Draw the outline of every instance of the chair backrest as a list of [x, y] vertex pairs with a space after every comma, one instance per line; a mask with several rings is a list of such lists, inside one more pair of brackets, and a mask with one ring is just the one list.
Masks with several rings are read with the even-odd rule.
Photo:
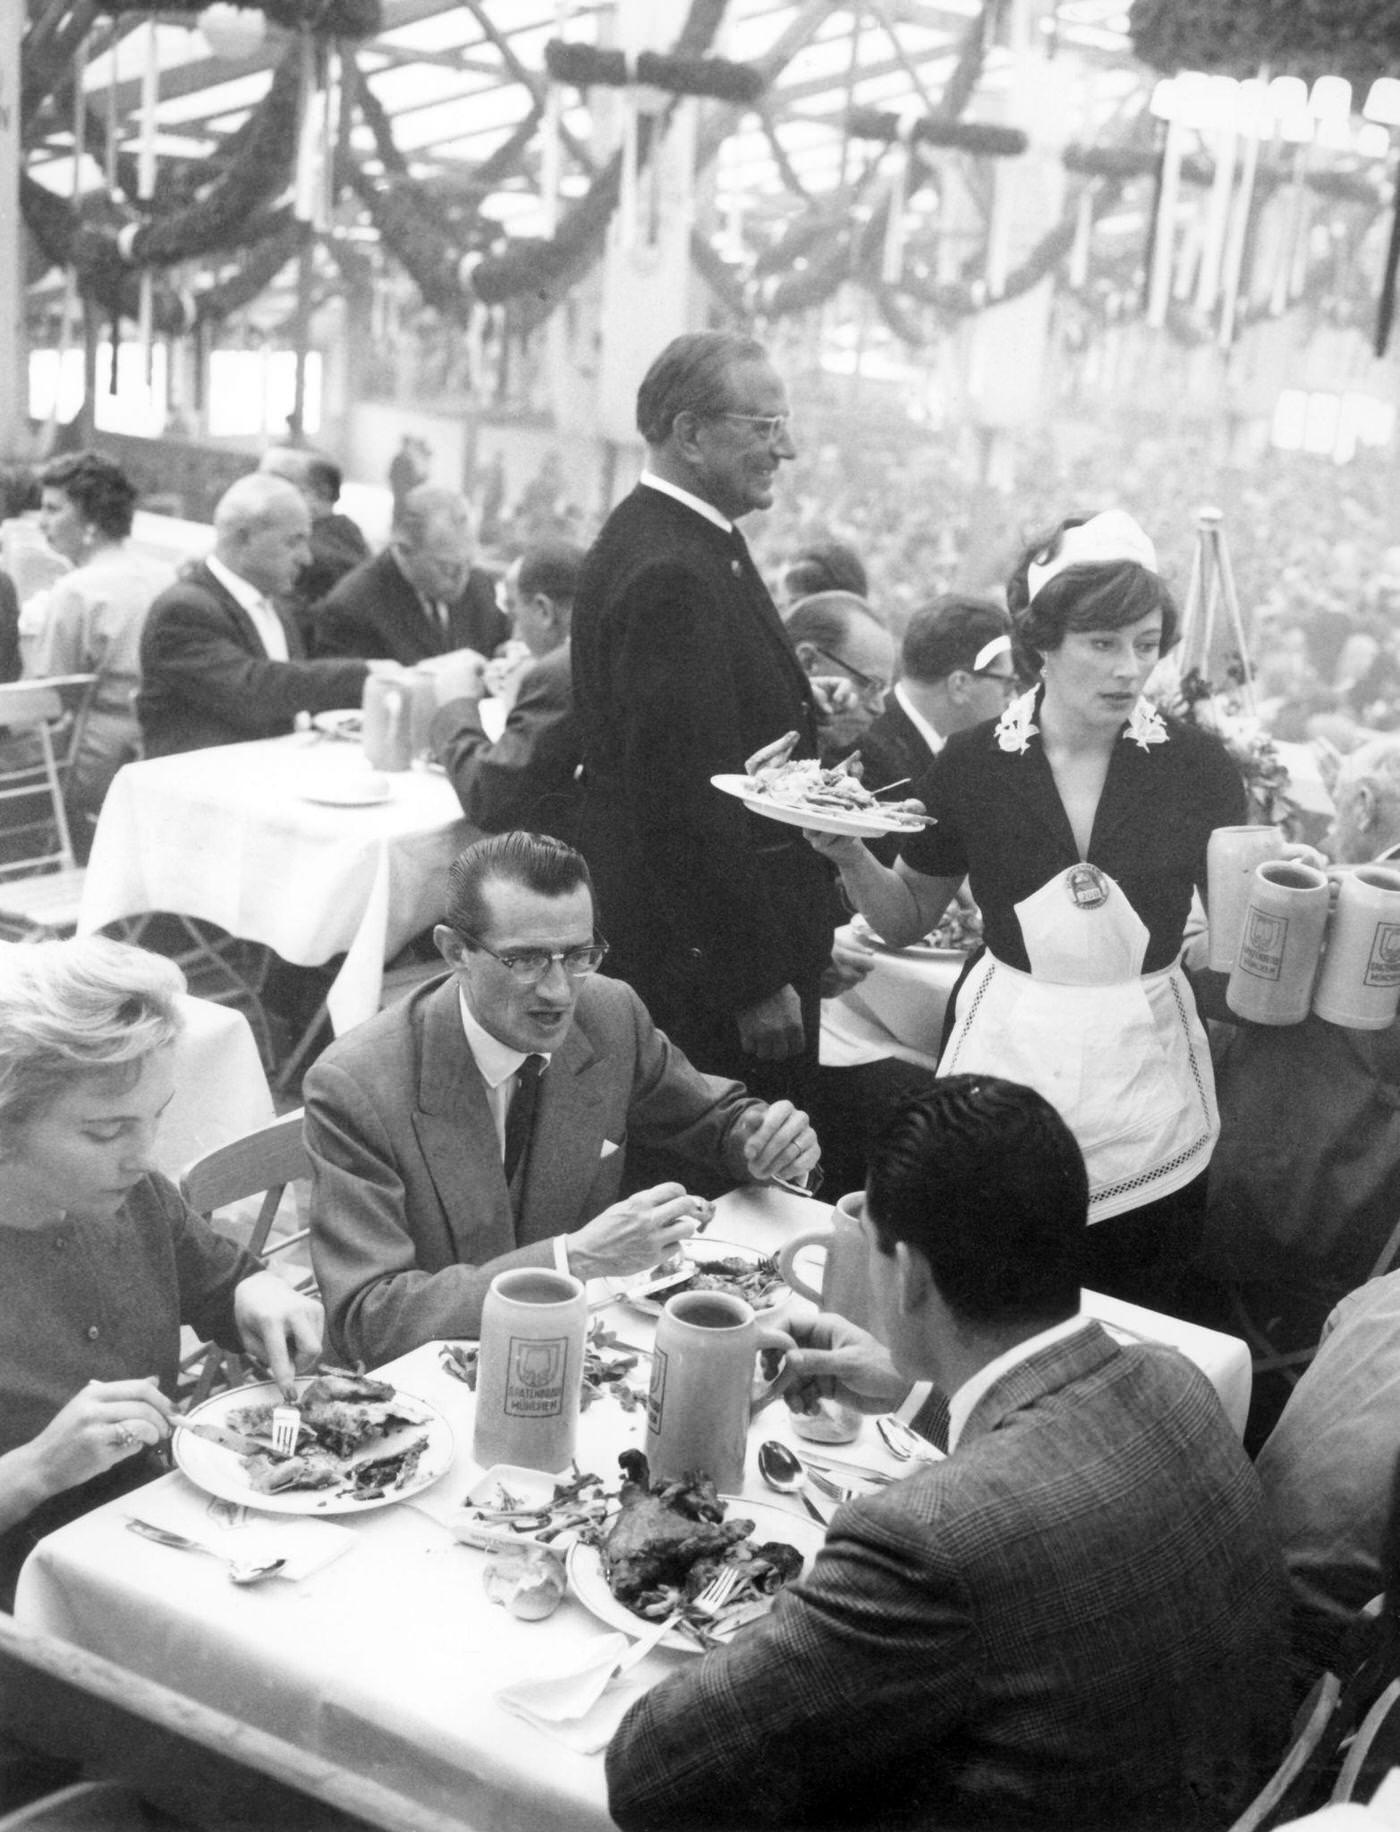
[[138, 1797], [192, 1829], [283, 1832], [471, 1832], [462, 1819], [427, 1808], [381, 1784], [186, 1697], [70, 1643], [21, 1628], [11, 1616], [0, 1614], [0, 1725], [23, 1743], [55, 1758], [80, 1760], [89, 1777], [120, 1782]]
[[5, 845], [0, 857], [0, 878], [50, 869], [71, 869], [75, 862], [63, 796], [63, 781], [54, 744], [54, 730], [64, 718], [63, 700], [57, 689], [44, 682], [0, 684], [0, 834]]
[[57, 694], [62, 708], [62, 720], [57, 731], [52, 734], [60, 779], [66, 789], [69, 775], [80, 748], [95, 696], [99, 677], [94, 672], [36, 678], [32, 683], [20, 683], [45, 688]]
[[187, 1168], [181, 1179], [181, 1190], [190, 1206], [206, 1216], [226, 1205], [266, 1192], [247, 1247], [254, 1255], [262, 1255], [287, 1183], [310, 1176], [311, 1166], [303, 1140], [301, 1108], [274, 1122], [212, 1151]]

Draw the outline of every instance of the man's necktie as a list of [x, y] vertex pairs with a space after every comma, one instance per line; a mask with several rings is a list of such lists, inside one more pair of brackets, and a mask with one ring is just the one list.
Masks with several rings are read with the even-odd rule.
[[517, 1072], [516, 1088], [507, 1114], [505, 1131], [504, 1170], [507, 1183], [512, 1185], [527, 1156], [538, 1094], [539, 1079], [547, 1060], [540, 1054], [526, 1055]]

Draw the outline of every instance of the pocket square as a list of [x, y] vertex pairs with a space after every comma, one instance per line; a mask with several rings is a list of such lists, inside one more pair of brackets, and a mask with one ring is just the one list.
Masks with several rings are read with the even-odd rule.
[[620, 1148], [620, 1143], [605, 1139], [602, 1144], [600, 1151], [600, 1160], [605, 1159], [616, 1153]]

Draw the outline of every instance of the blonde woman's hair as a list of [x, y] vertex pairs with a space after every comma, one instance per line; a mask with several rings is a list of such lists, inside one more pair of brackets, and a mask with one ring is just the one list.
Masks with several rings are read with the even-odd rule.
[[135, 1064], [176, 1038], [182, 1022], [177, 1001], [186, 984], [181, 970], [166, 958], [102, 937], [0, 946], [0, 1129], [18, 1126], [44, 1110], [77, 1076]]

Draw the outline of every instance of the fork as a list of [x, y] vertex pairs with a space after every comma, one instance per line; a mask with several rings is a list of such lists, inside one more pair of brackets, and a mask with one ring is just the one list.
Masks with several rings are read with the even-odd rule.
[[740, 1579], [740, 1572], [735, 1566], [726, 1566], [721, 1568], [705, 1587], [692, 1601], [691, 1607], [703, 1614], [713, 1617], [727, 1605]]
[[284, 1403], [277, 1405], [271, 1414], [271, 1438], [274, 1451], [282, 1455], [291, 1456], [296, 1453], [301, 1427], [301, 1415], [297, 1406], [292, 1402], [296, 1396], [294, 1387], [289, 1394], [284, 1388]]

